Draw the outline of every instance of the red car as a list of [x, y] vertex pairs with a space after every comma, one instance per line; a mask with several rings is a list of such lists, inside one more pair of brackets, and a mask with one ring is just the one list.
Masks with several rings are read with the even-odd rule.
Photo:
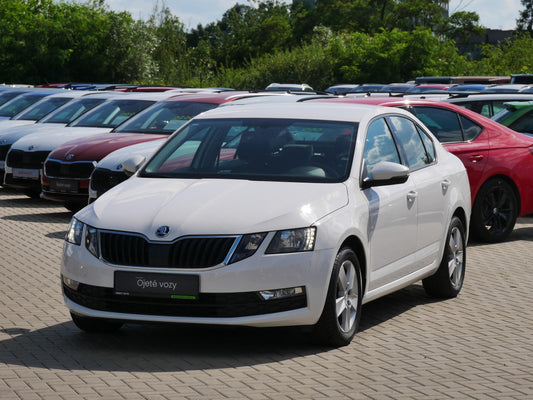
[[479, 240], [487, 242], [498, 242], [504, 240], [513, 230], [517, 217], [533, 213], [533, 137], [518, 133], [477, 113], [449, 103], [428, 100], [410, 99], [402, 99], [387, 97], [374, 97], [372, 98], [343, 98], [314, 100], [348, 103], [362, 103], [403, 108], [410, 111], [424, 123], [450, 152], [459, 157], [466, 167], [470, 181], [472, 201], [471, 235]]
[[216, 107], [242, 92], [193, 94], [183, 94], [158, 102], [116, 128], [112, 132], [90, 137], [73, 140], [57, 148], [50, 153], [44, 164], [44, 174], [42, 178], [42, 198], [61, 202], [70, 210], [76, 210], [88, 204], [88, 190], [90, 176], [97, 162], [110, 153], [121, 148], [139, 143], [166, 138], [191, 118], [202, 112]]

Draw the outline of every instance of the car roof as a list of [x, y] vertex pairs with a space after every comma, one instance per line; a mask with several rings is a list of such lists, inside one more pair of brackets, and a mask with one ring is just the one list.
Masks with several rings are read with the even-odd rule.
[[86, 91], [66, 90], [57, 90], [57, 93], [54, 93], [47, 97], [50, 98], [76, 98], [85, 96], [91, 94], [100, 93], [102, 92], [94, 91]]
[[231, 118], [269, 118], [323, 120], [338, 121], [357, 122], [361, 121], [370, 116], [393, 112], [413, 116], [409, 112], [399, 109], [392, 111], [388, 108], [364, 104], [320, 104], [308, 102], [280, 103], [272, 103], [250, 104], [244, 104], [240, 106], [215, 108], [199, 115], [194, 119]]
[[531, 85], [527, 84], [496, 84], [498, 85], [493, 85], [487, 86], [484, 90], [488, 92], [500, 92], [498, 91], [506, 92], [504, 91], [513, 92], [518, 92], [522, 90], [528, 89]]
[[175, 93], [169, 98], [163, 101], [169, 102], [176, 101], [203, 102], [210, 103], [221, 104], [228, 101], [231, 101], [233, 97], [237, 96], [240, 94], [247, 94], [250, 92], [244, 91], [240, 92], [232, 91], [225, 91], [219, 93], [215, 92], [195, 93], [181, 93], [177, 94]]
[[413, 105], [444, 108], [453, 111], [457, 112], [469, 118], [486, 127], [489, 126], [496, 129], [510, 133], [515, 134], [516, 132], [500, 124], [493, 120], [466, 108], [450, 103], [441, 101], [426, 99], [408, 99], [384, 97], [372, 97], [360, 98], [355, 97], [351, 98], [345, 98], [319, 99], [312, 101], [321, 102], [346, 103], [378, 105], [388, 107], [397, 107]]
[[451, 110], [457, 111], [465, 115], [468, 115], [475, 119], [480, 118], [491, 121], [482, 115], [455, 104], [436, 100], [415, 98], [387, 97], [340, 97], [338, 98], [327, 98], [317, 99], [314, 101], [340, 103], [345, 103], [364, 104], [388, 107], [397, 107], [413, 105], [424, 106], [431, 106], [450, 109]]
[[524, 99], [525, 101], [529, 100], [533, 100], [533, 94], [529, 93], [515, 92], [517, 93], [481, 93], [462, 95], [453, 95], [448, 99], [446, 101], [454, 103], [455, 102], [480, 101], [488, 101], [501, 100], [505, 101], [518, 100]]

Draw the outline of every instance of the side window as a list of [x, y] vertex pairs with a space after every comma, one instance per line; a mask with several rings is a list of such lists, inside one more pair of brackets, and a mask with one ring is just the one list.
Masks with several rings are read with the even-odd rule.
[[433, 163], [435, 160], [435, 149], [433, 141], [420, 127], [417, 127], [418, 131], [419, 134], [422, 139], [427, 155], [427, 164]]
[[454, 142], [460, 142], [464, 141], [461, 126], [459, 122], [458, 114], [456, 112], [435, 107], [415, 106], [414, 109], [416, 115], [424, 124], [437, 138], [441, 143]]
[[494, 101], [492, 102], [493, 108], [493, 115], [491, 115], [491, 118], [494, 114], [495, 115], [502, 110], [506, 108], [504, 104], [506, 102], [504, 101]]
[[[490, 118], [493, 114], [493, 110], [492, 112], [490, 104], [484, 104], [479, 112], [482, 115], [488, 118]], [[473, 111], [475, 111], [474, 109]]]
[[410, 170], [416, 170], [421, 168], [430, 163], [424, 144], [414, 123], [410, 120], [406, 118], [397, 116], [393, 116], [388, 118], [393, 128], [396, 139], [398, 140], [405, 156], [407, 164]]
[[454, 103], [454, 104], [461, 106], [465, 108], [484, 115], [488, 117], [490, 117], [489, 112], [490, 114], [490, 103], [487, 103], [479, 101], [466, 101], [464, 102], [460, 102]]
[[461, 115], [459, 116], [464, 134], [464, 139], [465, 141], [469, 141], [474, 139], [482, 132], [483, 128], [479, 126], [479, 125], [467, 118]]
[[372, 170], [374, 166], [380, 162], [385, 161], [400, 163], [400, 159], [398, 151], [390, 130], [383, 118], [381, 118], [374, 121], [369, 125], [366, 138], [363, 159], [365, 163], [366, 171], [368, 177], [372, 177]]
[[518, 132], [527, 133], [533, 133], [533, 111], [530, 111], [523, 115], [511, 124], [508, 126], [512, 129]]

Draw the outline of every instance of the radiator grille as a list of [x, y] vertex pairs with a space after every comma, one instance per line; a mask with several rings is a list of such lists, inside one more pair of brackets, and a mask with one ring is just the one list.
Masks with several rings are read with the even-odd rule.
[[99, 197], [101, 195], [113, 187], [124, 181], [128, 178], [123, 171], [113, 171], [106, 169], [96, 168], [92, 174], [91, 179], [91, 189], [97, 192]]
[[12, 145], [13, 144], [3, 144], [5, 145], [0, 145], [0, 161], [5, 161], [7, 154]]
[[62, 162], [55, 160], [47, 160], [45, 164], [45, 173], [47, 177], [71, 178], [84, 179], [88, 179], [94, 169], [94, 163], [89, 161], [81, 162]]
[[206, 268], [218, 265], [224, 261], [235, 241], [235, 237], [218, 237], [184, 238], [172, 243], [153, 243], [140, 236], [108, 232], [100, 232], [100, 242], [102, 258], [109, 263], [117, 265], [171, 268]]
[[41, 151], [29, 152], [17, 149], [12, 149], [7, 156], [7, 164], [12, 168], [37, 169], [41, 169], [44, 162], [50, 152], [51, 151]]

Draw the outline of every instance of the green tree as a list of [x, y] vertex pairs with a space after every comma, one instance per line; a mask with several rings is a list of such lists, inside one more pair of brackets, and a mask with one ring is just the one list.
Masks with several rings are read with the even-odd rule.
[[533, 0], [520, 0], [524, 8], [522, 11], [520, 11], [519, 17], [516, 22], [517, 22], [517, 30], [523, 30], [521, 31], [527, 30], [531, 34], [533, 31]]
[[187, 39], [183, 24], [177, 17], [173, 16], [168, 7], [163, 6], [162, 8], [156, 8], [148, 21], [148, 25], [154, 37], [154, 42], [153, 59], [157, 66], [157, 74], [153, 82], [165, 85], [182, 85], [184, 81], [190, 79], [191, 75], [187, 46]]
[[430, 29], [436, 28], [442, 21], [445, 18], [443, 12], [443, 6], [447, 4], [450, 0], [405, 0], [395, 2], [394, 8], [390, 14], [389, 25], [390, 28], [397, 28], [406, 31], [412, 31], [417, 28], [424, 27]]
[[117, 13], [111, 12], [106, 15], [106, 20], [108, 27], [105, 33], [105, 48], [103, 49], [105, 60], [100, 61], [104, 70], [100, 76], [100, 80], [105, 76], [104, 80], [121, 83], [138, 83], [155, 82], [158, 72], [157, 63], [153, 54], [156, 47], [157, 39], [154, 33], [145, 22], [133, 20], [130, 14], [126, 12]]
[[113, 80], [121, 82], [148, 79], [151, 62], [150, 57], [150, 41], [142, 22], [132, 20], [130, 13], [115, 13], [108, 10], [103, 0], [91, 0], [84, 3], [66, 2], [55, 2], [51, 0], [0, 0], [0, 81], [34, 83], [80, 81], [90, 81], [99, 82]]
[[292, 41], [289, 11], [289, 7], [277, 0], [260, 1], [256, 0], [249, 0], [250, 5], [237, 4], [227, 11], [219, 22], [210, 24], [205, 27], [199, 25], [189, 36], [189, 47], [200, 46], [201, 41], [212, 47], [211, 55], [217, 65], [222, 65], [240, 67], [251, 59], [260, 55], [273, 52], [290, 47]]
[[340, 34], [333, 37], [330, 41], [327, 50], [329, 59], [334, 60], [335, 82], [351, 82], [355, 83], [372, 82], [386, 83], [407, 81], [421, 75], [438, 75], [449, 74], [454, 70], [456, 74], [467, 69], [467, 61], [458, 54], [453, 41], [442, 42], [428, 29], [418, 28], [411, 32], [397, 30], [385, 31], [372, 35], [362, 33]]
[[210, 83], [214, 86], [227, 86], [239, 89], [263, 89], [272, 82], [290, 82], [307, 83], [316, 88], [324, 88], [332, 79], [331, 63], [321, 43], [313, 42], [312, 43], [296, 47], [291, 50], [281, 50], [271, 54], [267, 54], [249, 61], [245, 67], [237, 68], [221, 67], [216, 76]]
[[459, 39], [463, 42], [467, 42], [470, 41], [471, 37], [477, 35], [477, 36], [481, 35], [485, 32], [485, 28], [479, 22], [479, 15], [474, 12], [459, 11], [451, 15], [450, 17], [443, 21], [442, 26], [439, 28], [439, 32], [443, 34], [448, 38]]
[[496, 46], [486, 45], [482, 48], [483, 56], [480, 60], [474, 63], [474, 73], [482, 75], [507, 75], [519, 73], [533, 73], [533, 38], [528, 33], [524, 33], [504, 42]]

